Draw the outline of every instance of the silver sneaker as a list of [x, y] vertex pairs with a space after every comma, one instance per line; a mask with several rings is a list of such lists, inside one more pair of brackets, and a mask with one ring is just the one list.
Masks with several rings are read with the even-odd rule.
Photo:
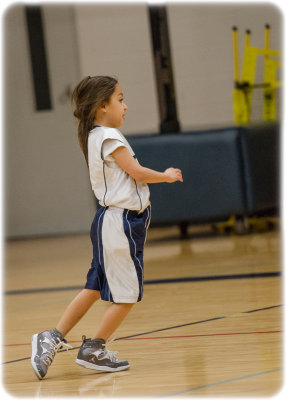
[[111, 351], [106, 348], [106, 342], [102, 339], [88, 339], [84, 336], [82, 336], [83, 342], [79, 350], [77, 358], [76, 363], [86, 368], [109, 372], [115, 372], [125, 370], [131, 367], [127, 361], [118, 360], [115, 356], [116, 352]]
[[34, 334], [32, 337], [32, 350], [31, 363], [34, 371], [36, 375], [39, 379], [43, 379], [47, 373], [47, 371], [53, 360], [58, 350], [63, 346], [67, 347], [72, 348], [62, 337], [61, 333], [55, 329], [44, 331], [38, 334]]

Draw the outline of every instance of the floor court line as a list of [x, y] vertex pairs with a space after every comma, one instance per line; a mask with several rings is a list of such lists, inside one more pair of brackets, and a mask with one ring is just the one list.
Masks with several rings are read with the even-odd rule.
[[[188, 335], [177, 335], [171, 336], [149, 337], [141, 337], [127, 338], [121, 340], [147, 340], [166, 339], [187, 338], [203, 337], [222, 336], [242, 335], [259, 334], [261, 334], [282, 333], [284, 331], [279, 330], [276, 330], [272, 331], [263, 331], [243, 332], [239, 332], [217, 333], [206, 334]], [[31, 343], [16, 343], [14, 344], [4, 344], [1, 346], [6, 347], [27, 346], [31, 346]], [[68, 341], [68, 343], [82, 343], [82, 341]]]
[[[202, 276], [186, 277], [178, 278], [162, 279], [148, 280], [144, 281], [144, 285], [163, 284], [178, 283], [193, 282], [212, 281], [223, 280], [244, 279], [261, 278], [278, 277], [282, 276], [280, 271], [276, 271], [277, 272], [255, 273], [242, 274], [228, 275], [222, 275]], [[83, 290], [83, 286], [65, 286], [63, 287], [54, 287], [40, 288], [17, 290], [9, 290], [4, 292], [4, 295], [20, 295], [31, 294], [44, 293], [64, 291]]]
[[[180, 325], [173, 326], [159, 329], [151, 331], [141, 333], [127, 336], [118, 338], [115, 339], [115, 341], [132, 338], [145, 335], [147, 334], [159, 332], [178, 328], [193, 325], [204, 323], [227, 318], [229, 316], [223, 316], [221, 317], [217, 317], [209, 319], [198, 321], [193, 322]], [[283, 305], [281, 303], [280, 305], [276, 305], [248, 311], [242, 313], [249, 313], [263, 311], [275, 308], [280, 307]], [[2, 365], [7, 364], [23, 361], [30, 359], [30, 357], [27, 357], [23, 358], [4, 362], [3, 361]], [[79, 349], [80, 346], [76, 347], [74, 347], [68, 351]], [[60, 350], [58, 353], [63, 352], [68, 350]]]
[[279, 368], [271, 370], [256, 373], [242, 376], [226, 380], [220, 381], [205, 385], [191, 388], [176, 392], [173, 392], [157, 396], [157, 398], [170, 397], [171, 397], [187, 393], [194, 391], [203, 389], [211, 387], [225, 384], [235, 382], [242, 380], [251, 378], [267, 374], [277, 372], [282, 370], [282, 368]]
[[284, 331], [278, 330], [275, 331], [267, 331], [247, 332], [236, 332], [224, 333], [204, 334], [193, 335], [173, 336], [169, 336], [157, 337], [131, 338], [123, 339], [126, 340], [144, 340], [165, 339], [169, 339], [186, 338], [207, 337], [224, 336], [241, 335], [260, 334], [281, 333]]
[[[125, 339], [135, 337], [142, 336], [148, 334], [155, 333], [168, 330], [174, 329], [182, 327], [194, 325], [224, 319], [229, 317], [232, 315], [223, 315], [225, 316], [221, 316], [208, 319], [204, 320], [197, 321], [179, 325], [163, 328], [146, 332], [138, 334], [131, 335], [116, 339], [117, 340]], [[276, 305], [262, 308], [253, 310], [245, 311], [241, 314], [245, 313], [246, 314], [255, 312], [264, 311], [282, 306], [282, 304], [278, 305]]]

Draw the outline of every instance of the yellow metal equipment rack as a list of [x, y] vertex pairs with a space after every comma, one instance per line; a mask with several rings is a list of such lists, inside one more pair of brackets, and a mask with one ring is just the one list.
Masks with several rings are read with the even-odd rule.
[[[276, 121], [276, 89], [281, 86], [281, 82], [277, 82], [277, 71], [282, 65], [278, 58], [282, 56], [282, 52], [275, 50], [271, 50], [269, 45], [270, 33], [270, 27], [267, 23], [265, 26], [265, 48], [255, 48], [250, 45], [251, 30], [246, 30], [244, 49], [244, 57], [243, 61], [241, 79], [239, 77], [238, 37], [237, 36], [238, 32], [237, 27], [233, 27], [233, 45], [234, 67], [234, 79], [233, 102], [234, 119], [236, 124], [240, 125], [249, 124], [251, 116], [252, 93], [254, 89], [264, 89], [263, 104], [263, 121]], [[211, 225], [215, 232], [229, 232], [233, 231], [239, 234], [247, 233], [252, 230], [260, 231], [266, 229], [271, 229], [277, 225], [277, 218], [268, 218], [266, 219], [231, 216], [228, 221]], [[255, 77], [257, 58], [259, 56], [264, 56], [264, 82], [260, 83], [255, 83]]]
[[[253, 89], [264, 89], [263, 116], [263, 120], [268, 121], [276, 121], [276, 103], [275, 99], [276, 89], [281, 86], [281, 82], [277, 82], [277, 69], [281, 67], [281, 62], [275, 58], [283, 56], [281, 51], [269, 49], [270, 27], [267, 23], [265, 26], [265, 48], [256, 48], [250, 45], [250, 41], [251, 31], [247, 29], [245, 38], [244, 55], [241, 78], [239, 80], [239, 63], [238, 50], [237, 27], [233, 27], [233, 44], [234, 66], [234, 82], [233, 101], [234, 119], [236, 124], [250, 124], [252, 95]], [[257, 58], [259, 56], [264, 56], [264, 82], [260, 83], [255, 83], [255, 77]]]

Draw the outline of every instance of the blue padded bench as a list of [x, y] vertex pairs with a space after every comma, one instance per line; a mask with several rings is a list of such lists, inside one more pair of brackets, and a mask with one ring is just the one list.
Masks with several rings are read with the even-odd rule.
[[155, 184], [150, 184], [152, 207], [152, 224], [166, 224], [188, 222], [202, 222], [223, 220], [231, 215], [246, 212], [246, 202], [243, 183], [241, 156], [237, 150], [239, 146], [239, 133], [237, 129], [231, 129], [219, 133], [205, 132], [182, 134], [172, 134], [148, 137], [133, 138], [127, 137], [142, 165], [161, 171], [171, 166], [181, 168], [183, 173], [184, 183], [178, 182], [171, 184], [165, 183]]
[[176, 134], [128, 136], [128, 140], [142, 165], [161, 171], [171, 166], [181, 168], [183, 172], [184, 182], [154, 184], [150, 184], [152, 207], [152, 225], [202, 223], [222, 221], [234, 215], [250, 215], [262, 210], [270, 209], [278, 205], [279, 168], [277, 155], [279, 139], [279, 124], [264, 124], [256, 126], [233, 127], [203, 131], [185, 132]]
[[258, 215], [268, 210], [279, 209], [280, 195], [280, 127], [278, 123], [271, 123], [267, 124], [263, 123], [240, 128], [240, 141], [243, 160], [243, 169], [246, 197], [247, 215], [257, 214]]

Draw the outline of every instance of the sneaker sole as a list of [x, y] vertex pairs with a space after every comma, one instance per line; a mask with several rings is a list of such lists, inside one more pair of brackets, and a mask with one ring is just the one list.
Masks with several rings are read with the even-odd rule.
[[81, 366], [86, 368], [91, 369], [108, 372], [115, 372], [125, 370], [130, 368], [130, 365], [120, 366], [116, 368], [113, 368], [105, 366], [99, 366], [92, 363], [90, 363], [86, 361], [78, 359], [76, 359], [76, 363]]
[[34, 363], [34, 359], [37, 353], [37, 340], [38, 334], [36, 334], [32, 336], [32, 352], [31, 361], [32, 367], [37, 377], [41, 380], [43, 379], [39, 373], [35, 361]]

